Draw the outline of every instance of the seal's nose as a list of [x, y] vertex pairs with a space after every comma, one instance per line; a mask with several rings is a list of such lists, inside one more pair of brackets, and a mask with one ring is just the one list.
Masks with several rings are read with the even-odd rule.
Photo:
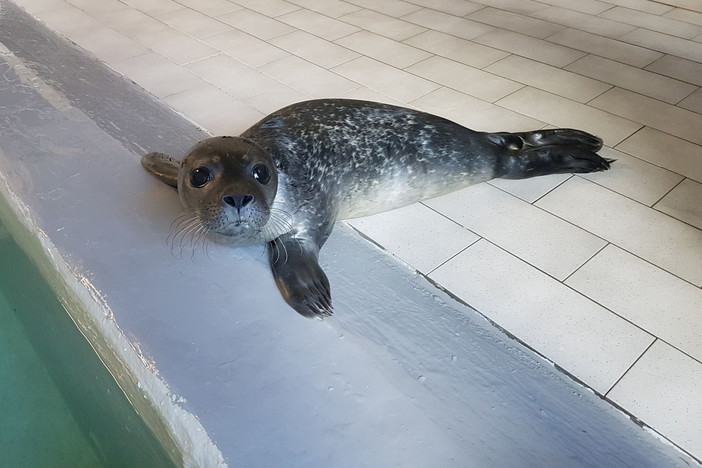
[[253, 195], [247, 194], [242, 196], [232, 196], [228, 195], [223, 197], [223, 201], [227, 204], [238, 209], [238, 210], [251, 203], [254, 199]]

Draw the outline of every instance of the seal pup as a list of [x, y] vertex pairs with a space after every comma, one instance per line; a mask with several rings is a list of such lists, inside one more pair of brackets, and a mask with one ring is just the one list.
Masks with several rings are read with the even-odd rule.
[[488, 133], [471, 130], [447, 119], [416, 110], [374, 102], [338, 99], [320, 99], [292, 104], [267, 116], [237, 137], [226, 136], [209, 138], [199, 142], [179, 161], [161, 153], [149, 153], [142, 158], [142, 165], [162, 181], [177, 188], [183, 205], [193, 219], [186, 229], [226, 237], [234, 246], [267, 243], [270, 263], [276, 284], [287, 303], [305, 317], [331, 316], [332, 306], [329, 281], [318, 263], [319, 251], [329, 236], [336, 220], [370, 215], [442, 195], [470, 185], [496, 178], [520, 179], [555, 173], [582, 173], [607, 170], [612, 161], [595, 154], [602, 146], [602, 140], [586, 132], [572, 129], [541, 130], [519, 133]]

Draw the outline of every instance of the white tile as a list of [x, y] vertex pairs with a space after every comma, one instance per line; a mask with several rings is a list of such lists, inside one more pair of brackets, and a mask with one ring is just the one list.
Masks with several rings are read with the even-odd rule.
[[649, 127], [645, 127], [617, 146], [621, 150], [657, 165], [698, 181], [702, 183], [702, 147], [659, 131]]
[[442, 57], [435, 56], [407, 68], [407, 71], [427, 79], [492, 103], [506, 96], [523, 87], [521, 84]]
[[274, 17], [286, 14], [299, 9], [300, 7], [284, 0], [232, 0], [236, 3], [249, 9], [268, 17]]
[[172, 0], [122, 0], [124, 3], [152, 16], [157, 17], [166, 13], [182, 9], [183, 5]]
[[519, 180], [511, 179], [493, 179], [487, 183], [498, 188], [529, 203], [533, 203], [572, 176], [571, 174], [551, 174], [553, 175], [542, 176]]
[[660, 53], [644, 48], [629, 44], [616, 40], [592, 34], [574, 29], [566, 29], [548, 38], [549, 41], [604, 57], [634, 66], [639, 67], [644, 67], [662, 56]]
[[596, 16], [558, 7], [551, 7], [535, 12], [532, 16], [561, 25], [566, 26], [598, 35], [609, 37], [617, 37], [631, 31], [636, 28], [630, 25]]
[[646, 69], [663, 75], [700, 86], [702, 86], [702, 63], [695, 62], [670, 55], [666, 55], [646, 67]]
[[206, 85], [204, 81], [188, 70], [171, 62], [154, 52], [150, 52], [145, 54], [115, 63], [112, 67], [132, 80], [159, 98], [191, 89]]
[[202, 126], [212, 134], [223, 135], [238, 135], [242, 133], [254, 123], [263, 118], [265, 114], [256, 110], [212, 85], [201, 87], [189, 90], [166, 97], [162, 100], [175, 110], [181, 113], [191, 120]]
[[362, 57], [334, 68], [333, 71], [351, 80], [405, 103], [409, 102], [438, 88], [437, 84], [403, 71], [366, 57]]
[[482, 68], [503, 58], [507, 57], [509, 53], [473, 42], [443, 33], [430, 30], [405, 40], [404, 43], [476, 68]]
[[309, 61], [325, 68], [331, 68], [359, 57], [359, 54], [348, 49], [303, 31], [296, 31], [291, 33], [274, 38], [269, 41], [272, 44]]
[[699, 402], [702, 391], [702, 364], [688, 357], [661, 341], [657, 341], [632, 368], [608, 395], [617, 404], [625, 408], [654, 429], [680, 446], [698, 459], [702, 458], [702, 425], [698, 424], [702, 416], [702, 406]]
[[639, 258], [615, 246], [610, 244], [568, 279], [566, 283], [589, 298], [644, 329], [651, 334], [660, 338], [696, 358], [702, 361], [702, 342], [699, 338], [702, 334], [702, 290]]
[[148, 52], [148, 49], [136, 41], [110, 28], [105, 28], [98, 30], [89, 30], [84, 33], [80, 33], [72, 34], [69, 38], [77, 44], [93, 53], [99, 59], [109, 64], [128, 59]]
[[186, 67], [201, 78], [242, 101], [258, 95], [267, 90], [276, 88], [280, 83], [271, 77], [230, 57], [221, 54], [216, 56], [188, 64]]
[[702, 115], [702, 89], [697, 89], [697, 91], [693, 93], [685, 99], [678, 104], [679, 106], [697, 113]]
[[361, 7], [376, 11], [383, 14], [393, 17], [399, 17], [421, 9], [420, 6], [399, 0], [385, 0], [381, 1], [375, 0], [346, 0], [351, 3]]
[[231, 30], [231, 26], [216, 20], [197, 11], [188, 8], [184, 8], [179, 10], [167, 13], [159, 16], [159, 20], [167, 24], [176, 30], [184, 32], [196, 38], [200, 39]]
[[354, 51], [398, 68], [404, 68], [427, 58], [431, 57], [431, 54], [414, 47], [393, 40], [368, 31], [361, 31], [344, 37], [336, 41], [336, 43]]
[[665, 17], [685, 22], [702, 26], [702, 12], [697, 12], [684, 9], [680, 8], [674, 8], [668, 12], [663, 15]]
[[428, 273], [479, 239], [478, 236], [421, 204], [414, 204], [406, 207], [372, 216], [348, 221], [352, 226], [374, 241], [388, 250], [414, 268], [423, 273]]
[[81, 37], [95, 33], [99, 33], [105, 29], [104, 25], [99, 21], [81, 10], [63, 2], [57, 7], [45, 10], [41, 9], [38, 18], [47, 24], [53, 30], [72, 40], [77, 36]]
[[297, 28], [320, 37], [327, 40], [335, 40], [353, 33], [359, 31], [359, 28], [316, 12], [304, 9], [303, 9], [284, 15], [277, 17], [278, 20]]
[[[114, 13], [126, 11], [136, 11], [117, 0], [103, 0], [99, 2], [96, 2], [92, 0], [67, 0], [68, 3], [82, 10], [92, 16], [101, 19], [106, 15], [110, 13]], [[16, 2], [29, 11], [30, 10], [25, 6], [34, 2], [31, 2], [21, 1], [23, 2]], [[51, 2], [65, 7], [65, 2], [61, 1], [62, 2]]]
[[178, 0], [179, 3], [199, 12], [207, 15], [211, 17], [214, 17], [234, 11], [241, 10], [243, 7], [235, 3], [228, 0]]
[[595, 0], [547, 0], [543, 2], [554, 6], [558, 6], [567, 9], [573, 10], [584, 13], [593, 15], [597, 15], [611, 8], [611, 4]]
[[158, 32], [140, 37], [140, 42], [147, 47], [177, 64], [182, 65], [197, 60], [215, 55], [219, 53], [219, 51], [184, 33], [169, 28]]
[[657, 15], [661, 15], [670, 11], [674, 8], [656, 1], [644, 0], [608, 0], [607, 3], [625, 7], [640, 11]]
[[611, 148], [605, 147], [598, 153], [605, 158], [616, 159], [609, 171], [585, 174], [579, 174], [583, 177], [616, 192], [640, 202], [650, 207], [683, 180], [683, 176], [654, 165], [647, 162]]
[[127, 7], [122, 4], [124, 8], [118, 11], [108, 11], [96, 17], [105, 23], [109, 25], [126, 36], [139, 41], [143, 36], [155, 33], [169, 28], [169, 26], [161, 22], [142, 12]]
[[[284, 84], [280, 83], [274, 86], [262, 91], [255, 95], [242, 99], [243, 102], [252, 108], [267, 115], [293, 103], [309, 100], [311, 96]], [[250, 124], [256, 123], [253, 120]]]
[[411, 0], [411, 3], [442, 12], [458, 16], [464, 16], [481, 9], [485, 6], [469, 1], [463, 0]]
[[291, 3], [303, 7], [307, 9], [330, 17], [335, 18], [361, 10], [361, 7], [339, 0], [287, 0]]
[[217, 19], [237, 29], [248, 33], [263, 40], [268, 40], [296, 30], [291, 26], [248, 9], [244, 9], [220, 16]]
[[512, 55], [485, 68], [485, 71], [565, 97], [580, 102], [585, 103], [609, 89], [610, 85], [548, 65], [518, 56]]
[[323, 68], [294, 56], [290, 56], [262, 66], [258, 69], [309, 96], [317, 98], [337, 96], [348, 92], [359, 87], [358, 84]]
[[489, 3], [491, 7], [515, 13], [527, 15], [547, 7], [544, 3], [528, 0], [490, 0]]
[[472, 39], [495, 29], [490, 26], [441, 12], [424, 8], [414, 13], [402, 17], [403, 20], [428, 28], [456, 36], [465, 39]]
[[694, 228], [646, 206], [617, 194], [607, 189], [578, 177], [573, 177], [538, 201], [536, 205], [656, 265], [696, 285], [702, 285], [702, 231]]
[[495, 8], [487, 7], [467, 16], [468, 19], [491, 25], [500, 28], [543, 39], [563, 29], [563, 27], [555, 24], [526, 16], [501, 10]]
[[592, 106], [635, 121], [702, 145], [702, 115], [632, 92], [618, 88], [614, 88], [588, 103]]
[[506, 51], [541, 62], [558, 67], [562, 67], [582, 57], [587, 54], [580, 51], [528, 36], [504, 30], [495, 30], [474, 39], [475, 42]]
[[542, 128], [545, 124], [540, 121], [448, 88], [442, 87], [410, 103], [423, 111], [436, 114], [454, 121], [462, 125], [475, 130], [496, 132], [501, 131], [524, 131]]
[[693, 85], [635, 67], [593, 55], [589, 55], [567, 66], [566, 69], [601, 81], [673, 104], [678, 103], [697, 88]]
[[340, 20], [366, 30], [376, 33], [394, 40], [401, 41], [420, 33], [426, 31], [426, 28], [373, 11], [364, 9], [341, 17]]
[[[654, 207], [659, 210], [696, 227], [702, 230], [702, 184], [686, 178], [683, 182], [668, 194], [659, 202]], [[700, 358], [702, 361], [702, 354]]]
[[255, 67], [289, 56], [289, 53], [266, 42], [244, 32], [237, 30], [232, 30], [227, 32], [205, 38], [203, 42], [228, 56], [236, 59], [250, 66]]
[[558, 279], [564, 279], [579, 267], [605, 245], [604, 241], [587, 232], [488, 184], [480, 184], [425, 202], [425, 204], [539, 269]]
[[690, 39], [702, 33], [702, 26], [695, 25], [656, 15], [620, 7], [615, 7], [601, 14], [601, 16], [632, 25], [675, 36]]
[[602, 138], [607, 146], [613, 146], [639, 129], [642, 125], [579, 103], [533, 88], [527, 87], [501, 100], [496, 104], [549, 123], [558, 127], [576, 128], [587, 131]]
[[401, 102], [387, 95], [363, 86], [360, 86], [350, 91], [345, 93], [341, 97], [349, 99], [354, 99], [363, 100], [386, 103], [388, 104], [407, 107], [413, 107], [409, 105]]
[[699, 43], [692, 41], [641, 28], [639, 28], [621, 37], [621, 40], [657, 51], [685, 58], [698, 62], [702, 62], [702, 48]]
[[512, 334], [599, 392], [606, 392], [653, 340], [651, 336], [543, 273], [484, 240], [480, 240], [433, 272], [430, 277]]

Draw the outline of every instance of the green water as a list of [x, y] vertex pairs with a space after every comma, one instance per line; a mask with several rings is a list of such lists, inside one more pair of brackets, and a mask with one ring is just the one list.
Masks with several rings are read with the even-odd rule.
[[176, 466], [134, 409], [24, 252], [15, 244], [0, 223], [0, 466], [16, 468], [107, 467], [171, 467]]

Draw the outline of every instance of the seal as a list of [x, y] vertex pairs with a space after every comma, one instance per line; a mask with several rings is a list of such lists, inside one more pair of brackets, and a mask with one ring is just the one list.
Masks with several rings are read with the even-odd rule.
[[521, 179], [556, 173], [584, 173], [609, 169], [611, 161], [595, 154], [602, 146], [602, 140], [586, 132], [572, 129], [554, 129], [515, 133], [487, 133], [472, 130], [444, 118], [416, 110], [368, 101], [336, 99], [320, 99], [293, 104], [267, 116], [237, 137], [226, 136], [209, 138], [197, 143], [180, 162], [162, 153], [149, 153], [142, 158], [143, 166], [162, 181], [177, 188], [189, 218], [188, 229], [226, 238], [234, 245], [267, 244], [270, 264], [276, 284], [287, 303], [305, 317], [331, 316], [332, 306], [329, 282], [318, 261], [320, 250], [329, 236], [336, 220], [371, 215], [448, 193], [467, 186], [497, 178]]

